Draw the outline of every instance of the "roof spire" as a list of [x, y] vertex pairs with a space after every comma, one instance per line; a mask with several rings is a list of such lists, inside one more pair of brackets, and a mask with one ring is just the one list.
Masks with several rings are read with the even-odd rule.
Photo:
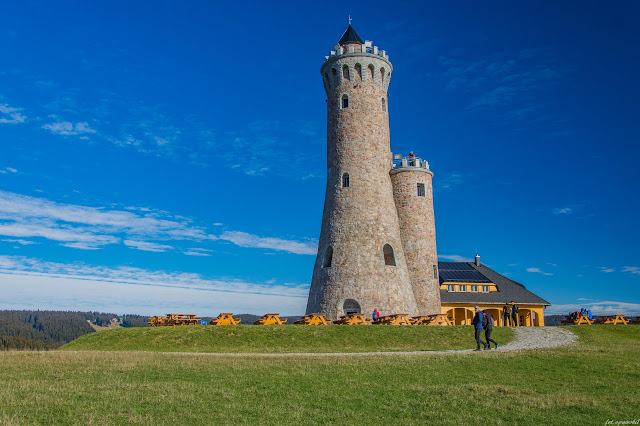
[[348, 18], [349, 22], [349, 26], [351, 26], [352, 19], [350, 15], [349, 16]]

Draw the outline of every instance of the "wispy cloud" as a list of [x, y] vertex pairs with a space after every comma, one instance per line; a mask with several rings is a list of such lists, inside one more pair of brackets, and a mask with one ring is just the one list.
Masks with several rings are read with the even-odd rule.
[[614, 268], [604, 267], [599, 267], [600, 271], [604, 273], [610, 273], [615, 272], [615, 270]]
[[[147, 208], [136, 208], [128, 207], [121, 210], [60, 203], [45, 199], [17, 194], [0, 190], [0, 235], [18, 238], [43, 238], [57, 242], [66, 247], [88, 250], [97, 249], [109, 244], [123, 244], [128, 247], [150, 252], [163, 252], [176, 247], [167, 244], [168, 241], [226, 241], [242, 247], [258, 248], [307, 255], [315, 255], [317, 250], [317, 241], [310, 239], [295, 240], [276, 237], [264, 237], [239, 231], [227, 230], [220, 235], [210, 233], [206, 227], [195, 225], [191, 219]], [[182, 253], [193, 256], [206, 256], [207, 249], [192, 249], [183, 250]]]
[[563, 208], [557, 208], [553, 210], [553, 213], [557, 215], [569, 215], [573, 213], [573, 209], [569, 207], [565, 207]]
[[0, 123], [9, 124], [17, 124], [25, 122], [27, 117], [21, 113], [22, 109], [18, 108], [11, 107], [7, 104], [0, 104]]
[[42, 128], [48, 130], [53, 133], [61, 135], [81, 135], [92, 134], [97, 133], [96, 130], [92, 129], [87, 122], [78, 122], [74, 123], [67, 121], [59, 121], [43, 125]]
[[225, 231], [218, 239], [228, 241], [242, 247], [266, 248], [280, 251], [284, 251], [296, 254], [313, 255], [317, 255], [317, 242], [307, 241], [309, 242], [302, 242], [270, 237], [261, 237], [244, 232], [232, 231]]
[[16, 173], [19, 171], [16, 169], [11, 167], [7, 167], [3, 169], [0, 169], [0, 174]]
[[169, 249], [173, 249], [172, 246], [155, 243], [142, 241], [128, 240], [124, 240], [123, 243], [128, 247], [137, 249], [142, 251], [159, 252], [164, 252]]
[[28, 245], [37, 244], [37, 242], [33, 241], [18, 239], [4, 239], [1, 241], [16, 243], [22, 245]]
[[456, 262], [473, 262], [474, 260], [468, 257], [466, 257], [458, 255], [445, 255], [439, 254], [437, 258]]
[[442, 178], [437, 180], [434, 185], [435, 190], [445, 191], [450, 190], [455, 187], [463, 183], [465, 179], [468, 175], [462, 173], [456, 172], [451, 172], [446, 175]]
[[622, 270], [622, 272], [626, 272], [631, 274], [634, 275], [640, 275], [640, 267], [630, 266], [624, 266]]
[[536, 273], [538, 273], [543, 275], [550, 276], [554, 274], [552, 273], [545, 272], [540, 269], [536, 267], [530, 267], [526, 269], [527, 272]]

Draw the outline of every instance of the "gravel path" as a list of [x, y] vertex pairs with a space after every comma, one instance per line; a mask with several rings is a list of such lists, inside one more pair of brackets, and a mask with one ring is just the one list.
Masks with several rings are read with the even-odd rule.
[[[514, 338], [511, 342], [499, 347], [498, 352], [550, 348], [571, 344], [577, 340], [577, 336], [568, 330], [557, 327], [513, 327], [515, 333]], [[230, 356], [235, 357], [259, 357], [272, 358], [289, 357], [322, 357], [387, 356], [410, 355], [454, 354], [463, 353], [472, 353], [472, 349], [466, 350], [419, 351], [373, 352], [347, 353], [205, 353], [183, 352], [160, 352], [160, 354], [173, 355], [193, 355], [226, 357]], [[470, 335], [470, 345], [473, 345], [473, 336]]]

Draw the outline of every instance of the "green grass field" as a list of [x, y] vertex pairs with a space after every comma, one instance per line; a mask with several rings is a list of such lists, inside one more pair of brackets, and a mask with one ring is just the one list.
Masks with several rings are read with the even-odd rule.
[[[640, 419], [640, 356], [640, 326], [603, 326], [569, 327], [580, 336], [578, 343], [569, 347], [515, 352], [486, 351], [478, 353], [387, 356], [288, 358], [220, 357], [132, 352], [78, 351], [32, 352], [0, 352], [0, 423], [165, 424], [280, 424], [359, 423], [391, 424], [474, 423], [503, 424], [604, 424], [607, 420], [620, 421]], [[456, 333], [456, 327], [442, 327]], [[361, 327], [373, 331], [375, 327]]]
[[[271, 326], [236, 325], [238, 326], [207, 326], [124, 328], [88, 334], [60, 348], [64, 350], [101, 350], [175, 352], [268, 353], [299, 352], [327, 353], [343, 352], [406, 351], [424, 351], [473, 348], [475, 344], [472, 327], [429, 327], [425, 326], [407, 327], [378, 326]], [[497, 341], [504, 344], [510, 341], [513, 334], [511, 329], [496, 327], [492, 336]]]

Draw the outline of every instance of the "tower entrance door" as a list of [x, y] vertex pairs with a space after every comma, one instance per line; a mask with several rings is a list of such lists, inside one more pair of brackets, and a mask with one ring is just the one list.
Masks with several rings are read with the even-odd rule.
[[346, 299], [343, 304], [343, 310], [345, 315], [347, 315], [357, 313], [357, 314], [361, 313], [361, 308], [359, 304], [356, 300], [352, 299]]

